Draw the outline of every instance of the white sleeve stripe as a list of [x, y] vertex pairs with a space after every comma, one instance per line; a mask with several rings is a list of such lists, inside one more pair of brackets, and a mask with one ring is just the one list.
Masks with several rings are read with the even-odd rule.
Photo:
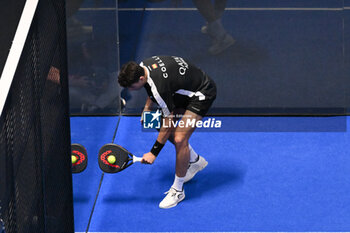
[[202, 93], [198, 91], [196, 92], [188, 91], [190, 90], [179, 89], [179, 90], [175, 92], [178, 94], [185, 95], [190, 97], [197, 96], [198, 96], [200, 101], [205, 100], [205, 95]]
[[[169, 116], [170, 114], [170, 112], [166, 104], [160, 95], [151, 77], [147, 67], [146, 68], [148, 72], [147, 82], [150, 86], [151, 87], [151, 91], [154, 97], [159, 105], [162, 109], [165, 116]], [[145, 67], [142, 62], [140, 65], [140, 66]]]
[[191, 97], [195, 94], [194, 92], [182, 89], [178, 89], [180, 90], [176, 91], [177, 94], [185, 95]]

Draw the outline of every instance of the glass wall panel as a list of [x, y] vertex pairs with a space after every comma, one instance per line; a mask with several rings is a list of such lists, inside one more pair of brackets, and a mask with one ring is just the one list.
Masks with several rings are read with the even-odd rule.
[[[350, 82], [345, 73], [344, 65], [345, 45], [349, 39], [347, 25], [349, 10], [344, 10], [343, 0], [289, 0], [285, 1], [275, 0], [224, 0], [208, 1], [204, 0], [160, 1], [143, 1], [129, 0], [119, 2], [119, 21], [121, 53], [121, 64], [131, 60], [138, 62], [155, 55], [176, 55], [184, 58], [201, 68], [216, 82], [218, 89], [217, 98], [210, 113], [215, 114], [342, 114], [349, 101], [346, 95]], [[133, 92], [122, 90], [122, 97], [127, 100], [126, 113], [135, 114], [141, 112], [147, 95], [145, 91]]]
[[71, 114], [103, 114], [116, 114], [119, 110], [119, 87], [117, 83], [117, 74], [119, 65], [118, 44], [117, 10], [116, 1], [88, 0], [69, 0], [67, 3], [67, 36], [69, 77], [70, 91], [70, 106]]

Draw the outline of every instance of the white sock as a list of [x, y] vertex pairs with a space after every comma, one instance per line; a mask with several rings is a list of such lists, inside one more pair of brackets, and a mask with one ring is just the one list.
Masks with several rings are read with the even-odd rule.
[[198, 160], [198, 155], [193, 149], [189, 143], [190, 158], [190, 162], [194, 162]]
[[173, 184], [172, 187], [173, 188], [179, 191], [182, 191], [183, 190], [184, 178], [185, 177], [179, 177], [176, 175], [175, 174], [175, 179]]

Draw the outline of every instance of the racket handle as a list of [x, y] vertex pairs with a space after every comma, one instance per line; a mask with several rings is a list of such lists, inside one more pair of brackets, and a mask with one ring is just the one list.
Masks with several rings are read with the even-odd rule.
[[143, 158], [141, 157], [139, 157], [133, 156], [133, 163], [137, 162], [141, 162]]

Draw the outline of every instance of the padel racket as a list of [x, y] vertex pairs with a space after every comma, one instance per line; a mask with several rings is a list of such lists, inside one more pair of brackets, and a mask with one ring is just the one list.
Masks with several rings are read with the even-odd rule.
[[72, 173], [80, 173], [84, 171], [86, 169], [88, 161], [87, 151], [83, 145], [79, 144], [76, 143], [71, 145], [71, 149], [72, 167]]
[[121, 171], [132, 165], [133, 163], [142, 161], [142, 157], [137, 157], [128, 151], [124, 148], [118, 145], [112, 143], [102, 146], [99, 152], [98, 159], [99, 166], [101, 170], [107, 173], [116, 173]]

